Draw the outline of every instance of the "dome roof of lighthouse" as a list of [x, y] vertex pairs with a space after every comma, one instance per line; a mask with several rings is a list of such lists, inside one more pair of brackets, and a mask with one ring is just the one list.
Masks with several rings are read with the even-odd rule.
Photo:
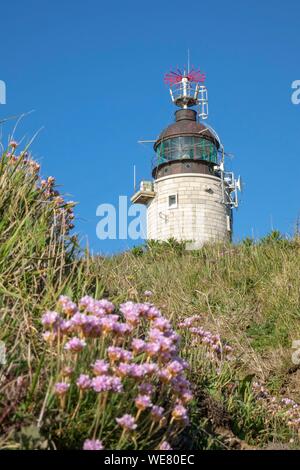
[[189, 109], [180, 109], [175, 112], [176, 121], [170, 125], [162, 131], [154, 145], [154, 150], [159, 145], [162, 140], [170, 139], [175, 137], [184, 136], [192, 136], [199, 137], [213, 142], [218, 149], [220, 145], [217, 138], [215, 137], [213, 133], [208, 127], [201, 123], [196, 121], [197, 114], [195, 110]]

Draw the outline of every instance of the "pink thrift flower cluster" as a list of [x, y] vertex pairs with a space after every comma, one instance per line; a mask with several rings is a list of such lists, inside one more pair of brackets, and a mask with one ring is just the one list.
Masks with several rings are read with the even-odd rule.
[[300, 431], [300, 405], [292, 399], [286, 397], [280, 398], [271, 395], [265, 387], [261, 383], [255, 382], [252, 385], [252, 389], [256, 399], [263, 403], [267, 409], [270, 416], [276, 417], [280, 417], [286, 422], [289, 427], [298, 432]]
[[104, 448], [101, 441], [96, 439], [88, 439], [84, 442], [83, 449], [84, 450], [104, 450]]
[[[113, 398], [114, 419], [123, 432], [130, 433], [143, 426], [142, 421], [148, 416], [149, 432], [156, 432], [159, 427], [169, 426], [178, 429], [188, 425], [187, 405], [192, 399], [191, 386], [185, 375], [188, 364], [179, 357], [180, 337], [173, 329], [170, 323], [153, 304], [147, 302], [143, 303], [125, 302], [117, 309], [108, 299], [96, 300], [88, 296], [83, 297], [77, 304], [64, 295], [59, 298], [57, 311], [48, 311], [42, 317], [42, 323], [45, 329], [44, 338], [55, 350], [59, 344], [63, 356], [61, 377], [55, 386], [55, 394], [66, 394], [73, 385], [77, 388], [78, 398], [87, 393], [96, 395], [107, 394], [104, 401], [107, 407]], [[99, 441], [87, 440], [84, 445], [85, 450], [100, 446]], [[101, 344], [100, 355], [96, 359], [93, 352], [97, 349], [97, 340]], [[87, 357], [93, 357], [93, 361], [87, 362]]]
[[126, 414], [121, 417], [122, 418], [117, 418], [116, 420], [119, 425], [125, 430], [129, 431], [131, 430], [135, 430], [137, 427], [137, 425], [134, 417], [128, 414]]
[[200, 326], [195, 326], [201, 321], [201, 317], [199, 315], [196, 315], [186, 318], [185, 320], [179, 323], [179, 327], [186, 330], [191, 334], [193, 339], [191, 345], [196, 347], [200, 345], [204, 346], [207, 352], [208, 357], [213, 360], [227, 359], [228, 360], [232, 359], [233, 348], [227, 344], [223, 344], [219, 334], [214, 334]]
[[164, 441], [160, 444], [159, 449], [159, 450], [163, 450], [167, 451], [168, 450], [172, 450], [172, 448], [168, 442], [166, 441]]

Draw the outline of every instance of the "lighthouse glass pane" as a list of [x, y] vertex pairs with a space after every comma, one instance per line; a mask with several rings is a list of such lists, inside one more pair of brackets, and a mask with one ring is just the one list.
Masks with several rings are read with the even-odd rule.
[[174, 160], [189, 159], [202, 160], [217, 163], [217, 149], [213, 143], [205, 139], [192, 136], [181, 136], [163, 141], [157, 148], [157, 162], [158, 164]]

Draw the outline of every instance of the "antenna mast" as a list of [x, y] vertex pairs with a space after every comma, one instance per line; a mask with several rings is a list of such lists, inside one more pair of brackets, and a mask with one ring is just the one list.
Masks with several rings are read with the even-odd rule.
[[192, 68], [190, 70], [190, 54], [188, 48], [188, 70], [183, 70], [183, 72], [179, 69], [165, 74], [164, 78], [164, 82], [169, 85], [171, 98], [172, 102], [177, 106], [184, 109], [194, 106], [199, 106], [198, 115], [200, 119], [207, 119], [208, 115], [208, 102], [207, 89], [204, 83], [206, 76], [199, 70]]

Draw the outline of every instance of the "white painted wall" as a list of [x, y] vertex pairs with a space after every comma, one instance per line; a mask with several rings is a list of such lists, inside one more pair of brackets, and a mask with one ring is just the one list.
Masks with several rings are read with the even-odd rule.
[[[171, 175], [158, 179], [154, 182], [155, 198], [148, 204], [147, 213], [147, 239], [166, 240], [172, 237], [180, 241], [186, 240], [193, 242], [186, 247], [191, 249], [201, 247], [205, 242], [218, 241], [229, 241], [231, 238], [231, 233], [228, 229], [227, 216], [231, 214], [231, 209], [222, 203], [222, 189], [220, 179], [215, 176], [191, 173]], [[177, 208], [169, 208], [169, 195], [177, 194]]]

